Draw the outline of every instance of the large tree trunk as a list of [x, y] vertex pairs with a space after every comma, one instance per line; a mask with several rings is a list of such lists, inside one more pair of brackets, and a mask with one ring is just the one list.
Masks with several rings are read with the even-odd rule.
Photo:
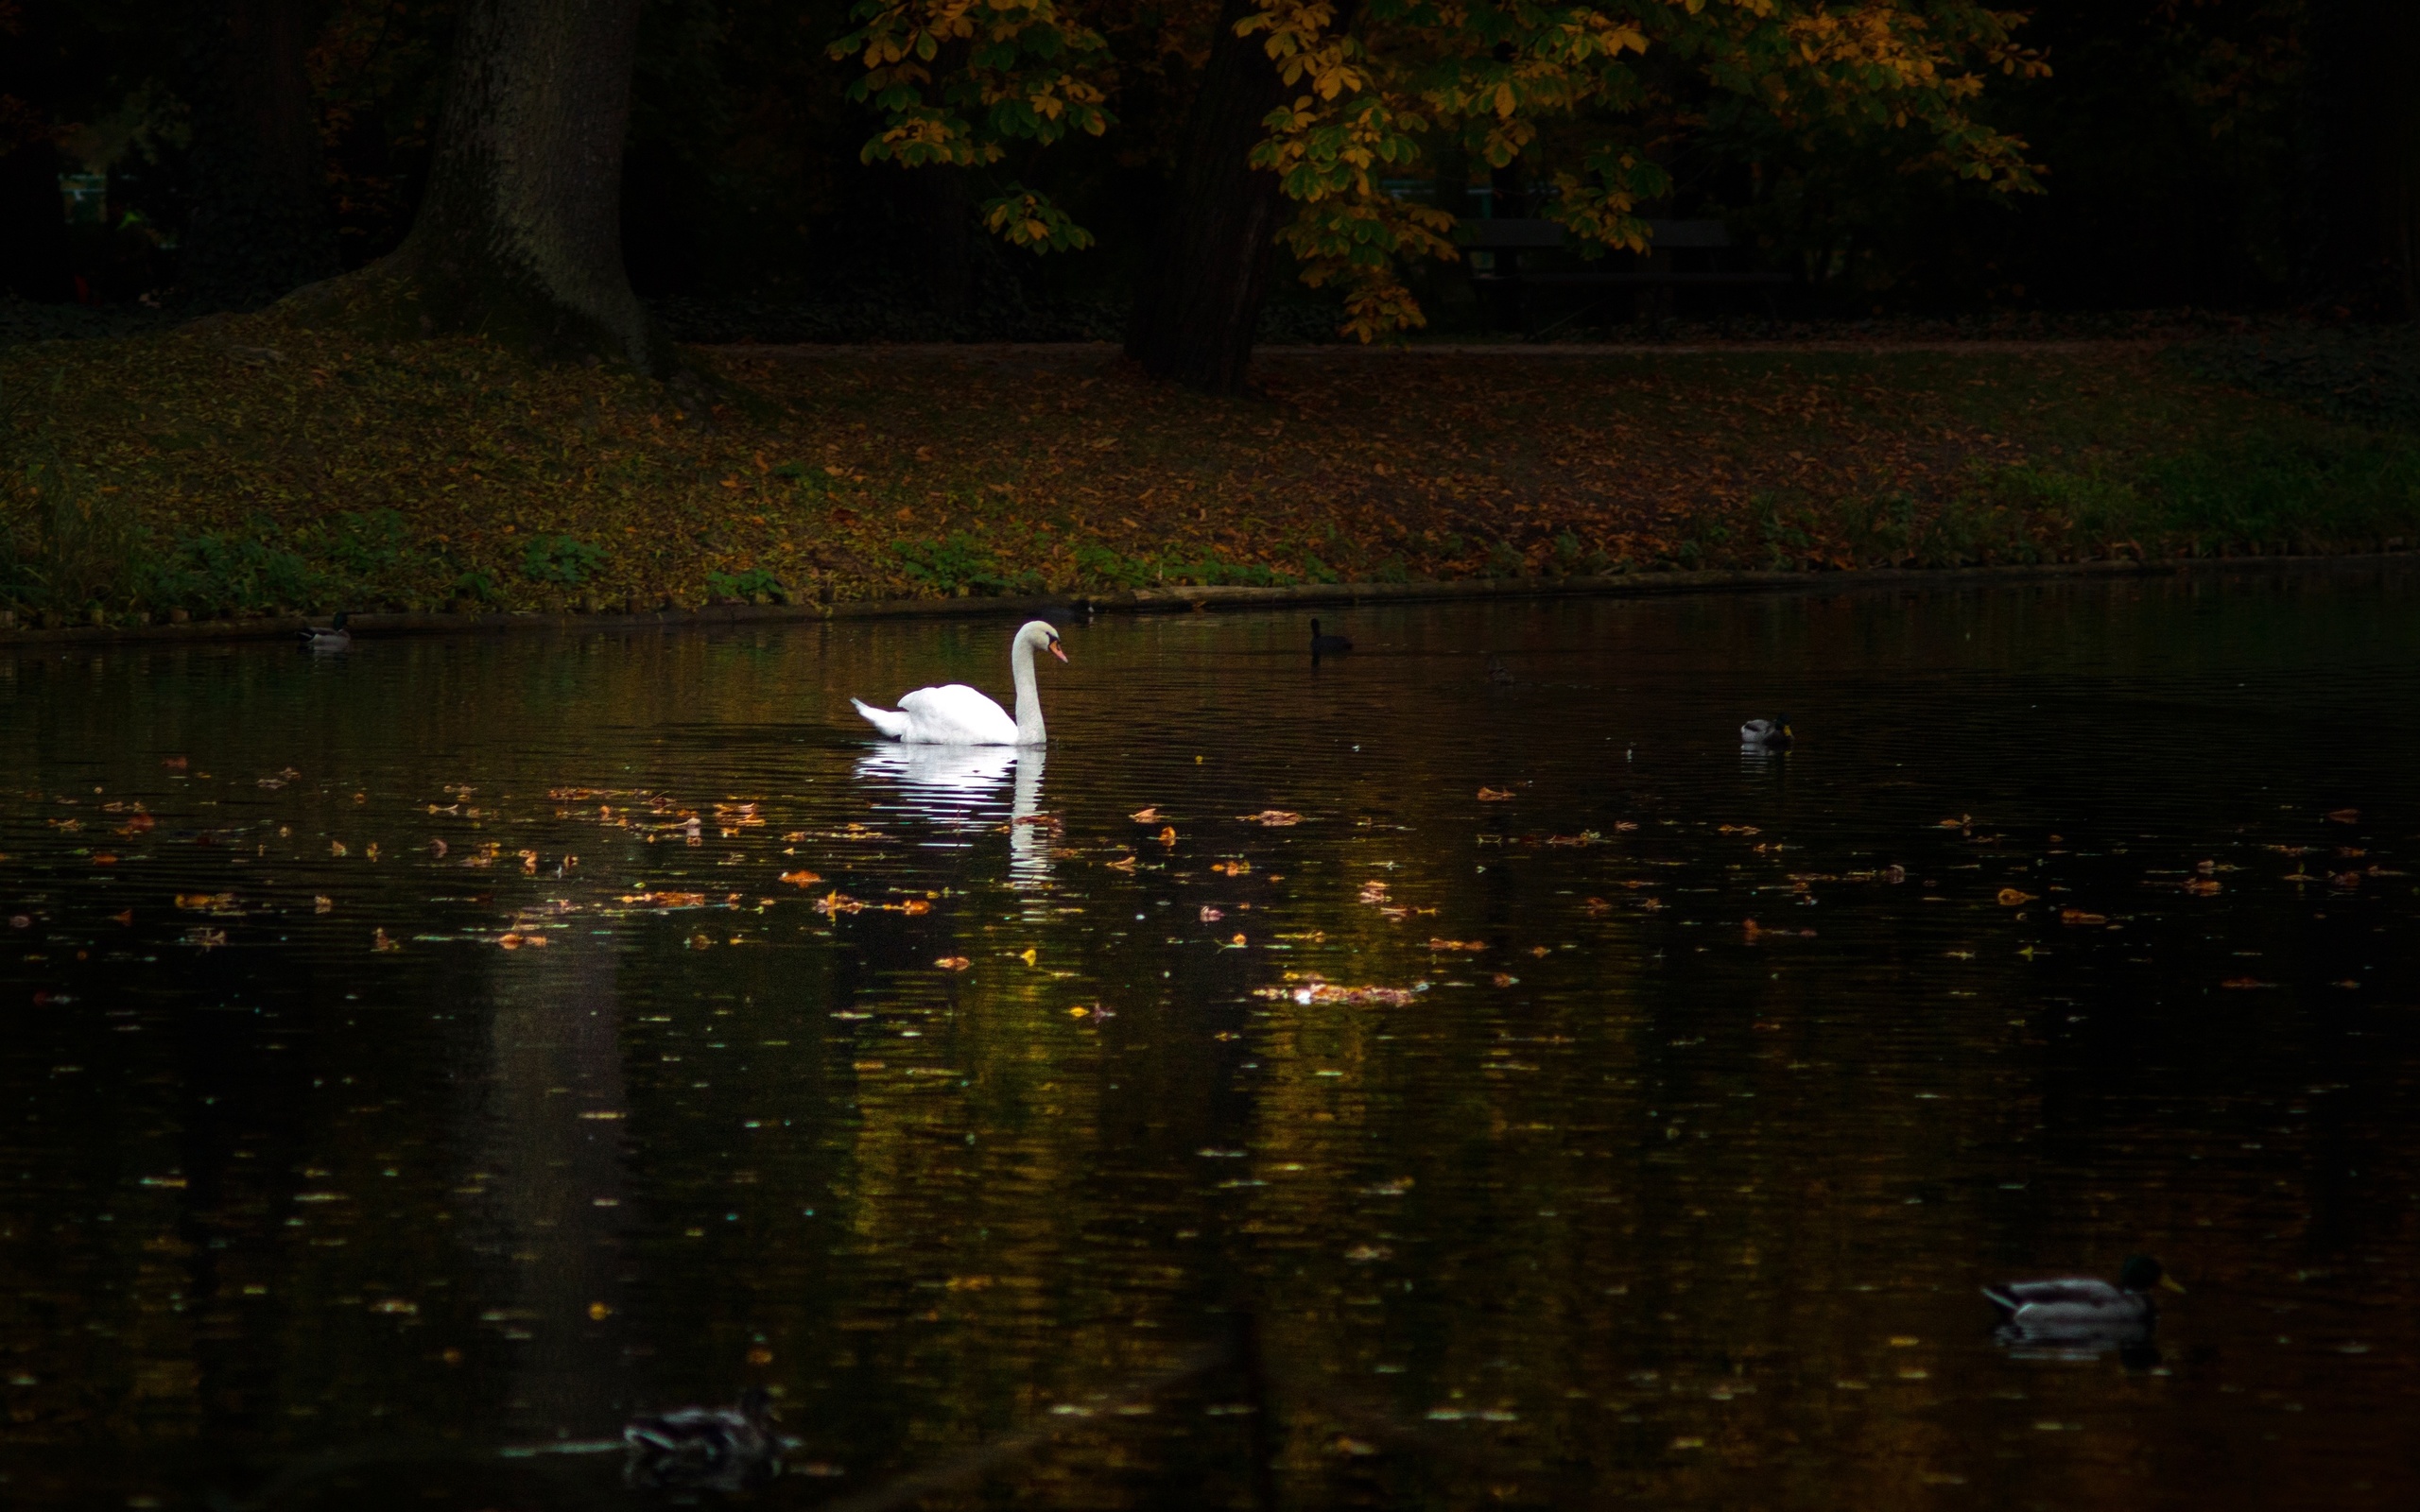
[[2420, 7], [2408, 0], [2319, 0], [2309, 9], [2308, 60], [2307, 245], [2300, 277], [2307, 302], [2365, 318], [2408, 318], [2420, 314]]
[[257, 307], [339, 270], [337, 246], [305, 56], [325, 22], [327, 0], [213, 0], [183, 14], [177, 34], [183, 94], [191, 112], [195, 203], [180, 245], [180, 283], [186, 304], [210, 309]]
[[[1276, 175], [1249, 165], [1250, 152], [1268, 135], [1262, 120], [1291, 96], [1258, 35], [1238, 39], [1233, 28], [1257, 9], [1253, 0], [1224, 0], [1213, 48], [1193, 109], [1148, 281], [1140, 292], [1125, 350], [1152, 375], [1217, 393], [1240, 390], [1267, 289], [1273, 239], [1286, 209]], [[1340, 7], [1337, 25], [1346, 25], [1350, 6]]]
[[380, 263], [296, 296], [289, 306], [305, 318], [333, 316], [360, 325], [478, 332], [533, 354], [555, 358], [605, 358], [656, 373], [670, 368], [670, 350], [632, 291], [622, 256], [619, 223], [621, 166], [641, 0], [468, 0], [461, 13], [427, 186], [406, 243]]

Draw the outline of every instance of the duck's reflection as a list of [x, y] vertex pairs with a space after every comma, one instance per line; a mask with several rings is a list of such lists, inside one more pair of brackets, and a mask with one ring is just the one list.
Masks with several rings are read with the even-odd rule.
[[1053, 825], [1041, 808], [1046, 754], [1041, 747], [901, 745], [881, 746], [857, 762], [856, 777], [891, 789], [886, 809], [940, 832], [945, 838], [925, 842], [957, 848], [974, 843], [974, 836], [998, 826], [1000, 799], [1009, 799], [1011, 883], [1030, 886], [1049, 880]]

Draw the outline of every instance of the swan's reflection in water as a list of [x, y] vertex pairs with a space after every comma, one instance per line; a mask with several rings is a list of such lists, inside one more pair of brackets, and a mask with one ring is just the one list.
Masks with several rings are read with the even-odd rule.
[[917, 843], [932, 848], [965, 849], [1000, 825], [1000, 799], [1008, 797], [1011, 883], [1034, 886], [1049, 880], [1051, 858], [1049, 823], [1029, 821], [1040, 816], [1046, 753], [1042, 747], [931, 746], [897, 744], [879, 747], [856, 763], [856, 774], [859, 781], [890, 787], [890, 797], [876, 799], [876, 807], [926, 828], [928, 834]]

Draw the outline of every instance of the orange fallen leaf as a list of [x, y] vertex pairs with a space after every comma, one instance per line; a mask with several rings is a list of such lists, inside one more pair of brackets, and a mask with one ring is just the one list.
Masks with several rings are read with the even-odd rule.
[[2013, 887], [2004, 887], [1996, 893], [1996, 901], [2000, 906], [2014, 907], [2035, 901], [2036, 895], [2029, 894]]
[[2258, 980], [2248, 976], [2225, 979], [2220, 985], [2222, 988], [2235, 989], [2257, 989], [2274, 988], [2276, 984]]
[[2330, 821], [2351, 825], [2359, 820], [2360, 811], [2355, 808], [2345, 808], [2328, 812], [2325, 816]]
[[1298, 812], [1270, 809], [1254, 814], [1236, 816], [1241, 821], [1257, 823], [1269, 827], [1286, 827], [1301, 823], [1302, 816]]
[[1488, 948], [1484, 941], [1467, 941], [1432, 937], [1427, 943], [1427, 949], [1437, 952], [1453, 952], [1475, 953], [1483, 952]]
[[2063, 909], [2060, 917], [2064, 924], [2083, 926], [2101, 925], [2107, 923], [2107, 916], [2076, 909]]
[[781, 874], [778, 880], [783, 883], [804, 887], [822, 881], [820, 875], [808, 870], [799, 870]]
[[2189, 879], [2181, 885], [2187, 894], [2199, 896], [2214, 895], [2221, 891], [2221, 884], [2214, 879]]
[[1155, 838], [1163, 845], [1172, 847], [1178, 842], [1178, 834], [1172, 826], [1163, 828]]
[[937, 959], [933, 964], [939, 969], [950, 971], [963, 971], [969, 970], [972, 964], [969, 958], [962, 956], [945, 956]]
[[1252, 868], [1249, 861], [1232, 860], [1213, 864], [1211, 869], [1216, 872], [1231, 876], [1239, 876], [1250, 872]]
[[1158, 822], [1161, 816], [1159, 809], [1154, 806], [1136, 811], [1129, 816], [1135, 822], [1140, 823]]
[[1132, 872], [1137, 868], [1138, 859], [1135, 855], [1128, 855], [1118, 860], [1108, 862], [1103, 864], [1107, 868]]
[[1512, 790], [1483, 786], [1478, 790], [1477, 798], [1478, 801], [1489, 802], [1507, 801], [1512, 799], [1515, 795]]

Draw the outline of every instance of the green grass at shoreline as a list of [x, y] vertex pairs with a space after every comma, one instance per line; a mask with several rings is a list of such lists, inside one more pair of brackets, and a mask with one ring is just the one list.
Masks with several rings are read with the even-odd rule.
[[2398, 426], [2335, 417], [2230, 383], [2145, 346], [2053, 351], [1693, 353], [1582, 357], [1367, 353], [1264, 361], [1259, 397], [1216, 400], [1151, 385], [1099, 351], [697, 354], [713, 384], [676, 389], [609, 370], [533, 366], [475, 339], [367, 347], [264, 315], [117, 339], [20, 347], [0, 355], [8, 455], [0, 509], [0, 605], [43, 622], [121, 624], [301, 610], [652, 609], [664, 604], [1094, 592], [1163, 584], [1410, 581], [1712, 568], [1806, 569], [2375, 550], [2420, 541], [2420, 438]]

